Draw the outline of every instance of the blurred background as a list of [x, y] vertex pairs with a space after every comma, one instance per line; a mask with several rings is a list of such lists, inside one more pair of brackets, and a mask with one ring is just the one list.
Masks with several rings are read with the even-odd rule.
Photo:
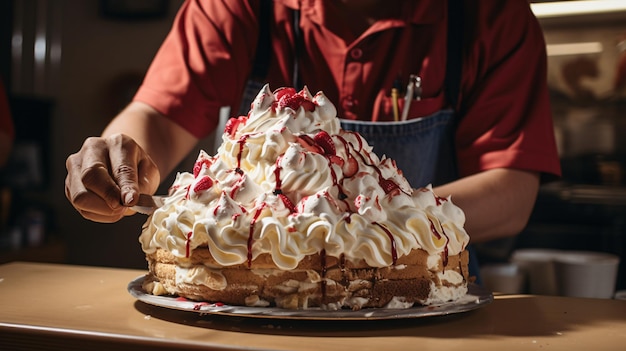
[[[0, 4], [0, 77], [7, 91], [16, 129], [16, 139], [9, 163], [0, 173], [0, 263], [20, 260], [145, 269], [146, 263], [137, 239], [146, 217], [138, 215], [114, 224], [98, 224], [83, 219], [71, 206], [64, 196], [65, 158], [78, 150], [87, 136], [96, 136], [116, 113], [128, 103], [141, 81], [143, 75], [169, 29], [182, 0], [2, 0]], [[621, 258], [616, 289], [626, 288], [626, 1], [604, 0], [586, 1], [572, 0], [559, 2], [534, 2], [532, 6], [544, 29], [548, 52], [549, 74], [555, 131], [564, 173], [563, 180], [542, 186], [533, 216], [526, 230], [514, 240], [495, 242], [479, 248], [482, 263], [507, 262], [515, 250], [533, 248], [596, 251], [615, 254]], [[178, 169], [189, 170], [197, 154], [193, 151]], [[197, 147], [211, 149], [213, 137], [208, 137]], [[592, 3], [585, 10], [577, 6]], [[172, 175], [162, 183], [171, 184]]]

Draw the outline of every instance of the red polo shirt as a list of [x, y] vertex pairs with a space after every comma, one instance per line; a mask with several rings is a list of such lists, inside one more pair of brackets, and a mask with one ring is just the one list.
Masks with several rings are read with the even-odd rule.
[[[341, 118], [379, 121], [392, 119], [390, 92], [395, 80], [405, 86], [411, 73], [420, 76], [423, 89], [421, 100], [412, 102], [409, 118], [427, 116], [448, 106], [442, 93], [445, 74], [447, 18], [446, 2], [438, 0], [407, 1], [387, 0], [381, 8], [383, 19], [377, 21], [361, 35], [355, 36], [344, 24], [351, 19], [336, 14], [333, 1], [295, 0], [275, 0], [272, 27], [272, 59], [267, 80], [272, 88], [291, 86], [294, 57], [294, 35], [292, 25], [292, 9], [299, 8], [302, 48], [299, 58], [301, 81], [313, 92], [322, 91], [334, 102]], [[463, 71], [460, 100], [462, 116], [455, 136], [461, 176], [492, 168], [507, 167], [560, 175], [560, 166], [555, 144], [546, 80], [545, 44], [541, 30], [526, 0], [465, 0], [465, 17]], [[220, 106], [228, 106], [236, 112], [255, 55], [258, 32], [258, 0], [211, 1], [191, 0], [183, 4], [171, 30], [155, 58], [135, 99], [149, 104], [199, 138], [208, 135], [216, 127]]]

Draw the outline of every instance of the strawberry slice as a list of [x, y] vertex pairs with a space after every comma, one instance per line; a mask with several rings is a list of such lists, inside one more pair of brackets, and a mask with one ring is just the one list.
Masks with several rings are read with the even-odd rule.
[[279, 109], [283, 109], [287, 107], [291, 108], [295, 111], [299, 110], [298, 109], [302, 104], [305, 99], [303, 96], [299, 95], [295, 94], [297, 95], [284, 95], [279, 101], [278, 105]]
[[245, 124], [248, 118], [247, 116], [240, 116], [237, 118], [231, 118], [227, 121], [225, 126], [224, 133], [228, 133], [232, 139], [234, 137], [238, 128], [241, 123]]
[[278, 197], [290, 211], [290, 213], [292, 213], [296, 212], [295, 206], [294, 205], [292, 201], [285, 195], [281, 193], [277, 195], [279, 196]]
[[232, 118], [228, 119], [225, 125], [224, 133], [225, 133], [229, 134], [232, 139], [234, 137], [234, 133], [236, 130], [239, 123], [239, 122], [237, 118]]
[[307, 99], [306, 99], [302, 101], [301, 106], [303, 108], [307, 111], [312, 112], [315, 110], [316, 106], [316, 105], [314, 102]]
[[199, 158], [195, 163], [193, 167], [193, 174], [195, 179], [201, 171], [204, 165], [207, 169], [208, 168], [212, 165], [212, 160], [208, 158]]
[[283, 89], [280, 89], [275, 92], [275, 95], [278, 102], [277, 106], [279, 110], [288, 107], [296, 111], [301, 107], [302, 107], [306, 110], [311, 112], [315, 110], [316, 104], [310, 100], [308, 100], [302, 93], [296, 93], [293, 88], [287, 88]]
[[324, 150], [324, 154], [329, 155], [336, 155], [336, 148], [333, 141], [331, 137], [327, 132], [322, 130], [323, 131], [318, 132], [313, 138], [316, 143]]
[[342, 168], [344, 175], [344, 177], [351, 177], [358, 172], [358, 163], [356, 159], [350, 155], [348, 155], [347, 159], [344, 164]]
[[305, 149], [309, 151], [321, 154], [325, 153], [324, 152], [324, 151], [321, 147], [316, 144], [315, 140], [306, 134], [302, 134], [297, 136], [296, 136], [298, 143]]
[[276, 89], [274, 92], [275, 99], [278, 101], [283, 97], [286, 96], [292, 96], [297, 94], [296, 90], [294, 88], [288, 87], [283, 87]]
[[208, 176], [203, 176], [195, 185], [193, 189], [196, 193], [206, 190], [212, 187], [213, 183], [212, 179]]

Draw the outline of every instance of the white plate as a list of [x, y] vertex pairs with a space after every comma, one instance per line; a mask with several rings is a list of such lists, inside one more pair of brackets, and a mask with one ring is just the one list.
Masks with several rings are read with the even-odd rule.
[[200, 313], [244, 317], [311, 320], [371, 320], [416, 318], [449, 315], [469, 311], [483, 307], [493, 301], [493, 296], [491, 292], [480, 286], [473, 284], [469, 285], [467, 295], [459, 300], [439, 305], [427, 306], [417, 306], [405, 309], [368, 308], [355, 311], [346, 309], [333, 311], [319, 308], [314, 308], [299, 310], [294, 310], [271, 307], [258, 307], [236, 306], [193, 301], [170, 296], [158, 296], [146, 293], [141, 287], [145, 276], [141, 276], [128, 283], [128, 292], [138, 300], [151, 305], [172, 309]]

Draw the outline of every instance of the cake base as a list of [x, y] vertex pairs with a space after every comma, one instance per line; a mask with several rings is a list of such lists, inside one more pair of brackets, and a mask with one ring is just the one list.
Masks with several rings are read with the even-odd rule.
[[345, 259], [327, 256], [323, 253], [307, 256], [292, 270], [282, 270], [275, 266], [269, 255], [261, 255], [252, 261], [249, 267], [245, 264], [224, 267], [218, 264], [211, 256], [207, 247], [198, 247], [192, 251], [189, 258], [178, 258], [161, 248], [147, 256], [149, 272], [143, 284], [145, 292], [157, 295], [177, 295], [191, 300], [247, 306], [272, 306], [291, 309], [304, 309], [314, 307], [329, 309], [349, 308], [353, 309], [370, 308], [407, 308], [416, 304], [427, 305], [452, 301], [466, 294], [469, 279], [468, 264], [468, 254], [465, 250], [458, 255], [446, 257], [444, 267], [442, 258], [436, 257], [436, 263], [424, 250], [414, 250], [408, 255], [400, 257], [394, 265], [386, 267], [369, 267], [363, 262], [354, 262]]

